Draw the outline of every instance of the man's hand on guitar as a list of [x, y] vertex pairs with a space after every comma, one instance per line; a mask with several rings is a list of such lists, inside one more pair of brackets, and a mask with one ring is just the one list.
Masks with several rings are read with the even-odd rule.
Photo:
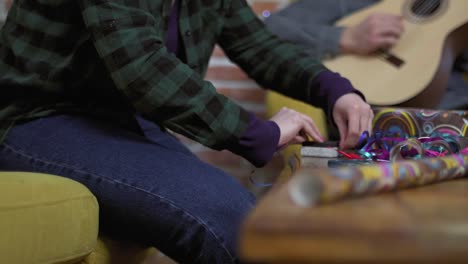
[[358, 143], [361, 135], [365, 130], [371, 133], [373, 117], [374, 117], [371, 107], [358, 95], [354, 93], [350, 93], [342, 96], [337, 100], [333, 109], [333, 119], [338, 128], [340, 136], [340, 140], [339, 147], [342, 149], [354, 148]]
[[340, 39], [341, 52], [346, 53], [362, 55], [366, 55], [381, 49], [387, 49], [396, 44], [404, 30], [402, 16], [380, 13], [370, 15], [356, 26], [345, 28]]

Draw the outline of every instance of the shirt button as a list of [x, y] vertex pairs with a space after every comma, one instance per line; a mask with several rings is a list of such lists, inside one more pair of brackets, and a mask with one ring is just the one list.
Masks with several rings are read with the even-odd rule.
[[189, 37], [193, 34], [192, 33], [190, 30], [187, 30], [185, 33], [186, 36]]

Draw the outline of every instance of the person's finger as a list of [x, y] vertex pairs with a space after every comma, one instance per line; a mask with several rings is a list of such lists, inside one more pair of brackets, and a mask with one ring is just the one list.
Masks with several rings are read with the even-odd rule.
[[302, 140], [305, 141], [309, 140], [310, 137], [304, 129], [302, 129], [299, 133], [297, 137], [302, 141]]
[[337, 117], [334, 118], [336, 126], [337, 126], [339, 133], [340, 138], [340, 142], [339, 145], [342, 150], [343, 148], [347, 133], [347, 126], [346, 121], [342, 119], [343, 118], [337, 116]]
[[395, 25], [388, 25], [384, 27], [380, 30], [380, 36], [391, 36], [396, 38], [399, 39], [403, 31], [402, 29]]
[[321, 137], [320, 133], [316, 132], [316, 130], [312, 128], [309, 124], [305, 124], [304, 128], [303, 128], [304, 130], [307, 134], [309, 136], [314, 140], [312, 141], [322, 142], [323, 140], [322, 135]]
[[400, 15], [386, 14], [382, 14], [378, 17], [380, 18], [382, 23], [389, 24], [402, 24], [403, 18], [404, 17]]
[[372, 22], [369, 22], [370, 24], [372, 35], [376, 36], [383, 35], [390, 35], [394, 36], [398, 38], [400, 37], [404, 30], [402, 20], [397, 16], [385, 14], [384, 14], [374, 18]]
[[372, 135], [373, 129], [373, 118], [370, 118], [368, 122], [368, 127], [367, 132], [368, 130], [369, 135]]
[[309, 136], [310, 137], [316, 141], [321, 141], [322, 137], [318, 128], [313, 120], [307, 115], [299, 112], [295, 112], [299, 124], [298, 125], [300, 129], [298, 133], [302, 136], [307, 140]]
[[294, 138], [291, 143], [292, 144], [299, 144], [304, 142], [307, 141], [307, 137], [306, 137], [299, 135], [295, 137]]
[[360, 121], [359, 112], [357, 111], [351, 111], [348, 118], [348, 124], [347, 133], [345, 136], [345, 140], [343, 146], [344, 149], [351, 148], [355, 147], [358, 142], [360, 135]]
[[292, 109], [283, 108], [276, 114], [270, 119], [275, 122], [279, 125], [281, 133], [279, 143], [277, 144], [281, 145], [305, 142], [309, 137], [316, 141], [323, 141], [319, 130], [312, 119], [308, 116]]
[[400, 33], [400, 35], [404, 33], [405, 30], [404, 25], [402, 21], [398, 22], [400, 23], [397, 23], [394, 25]]
[[304, 129], [307, 134], [315, 141], [319, 142], [323, 142], [323, 138], [318, 128], [313, 120], [308, 116], [304, 114], [302, 114], [302, 116], [304, 123]]
[[365, 110], [360, 114], [360, 118], [359, 122], [360, 122], [359, 126], [360, 126], [359, 130], [359, 134], [363, 134], [361, 133], [365, 131], [371, 132], [369, 130], [370, 111], [366, 110]]
[[395, 45], [396, 44], [398, 40], [396, 37], [392, 36], [383, 36], [378, 38], [377, 38], [376, 42], [377, 46], [383, 49], [388, 49]]
[[371, 135], [372, 133], [373, 118], [374, 116], [372, 109], [371, 110], [369, 106], [369, 109], [362, 112], [361, 117], [360, 124], [361, 126], [359, 140], [363, 132], [366, 131]]
[[368, 126], [367, 124], [369, 135], [373, 134], [372, 133], [373, 127], [373, 123], [374, 115], [372, 110], [370, 110], [370, 112], [368, 122]]

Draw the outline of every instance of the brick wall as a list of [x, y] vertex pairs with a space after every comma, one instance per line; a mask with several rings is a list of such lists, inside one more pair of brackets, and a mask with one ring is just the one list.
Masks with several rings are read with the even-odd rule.
[[[225, 56], [222, 50], [217, 46], [214, 51], [210, 62], [210, 66], [207, 73], [206, 79], [212, 82], [219, 92], [237, 101], [244, 107], [262, 116], [264, 113], [264, 101], [265, 91], [259, 87], [256, 83], [249, 79], [243, 71], [235, 65], [230, 62]], [[249, 2], [256, 13], [262, 18], [266, 17], [270, 13], [287, 4], [288, 0], [250, 0]]]

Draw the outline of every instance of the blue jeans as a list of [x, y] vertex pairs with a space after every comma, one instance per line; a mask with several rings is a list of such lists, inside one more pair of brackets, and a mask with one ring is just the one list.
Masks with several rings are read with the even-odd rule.
[[173, 136], [158, 126], [138, 117], [142, 132], [132, 131], [93, 118], [70, 115], [60, 115], [35, 120], [17, 125], [11, 129], [0, 149], [0, 170], [27, 171], [47, 173], [63, 176], [80, 182], [89, 188], [97, 198], [100, 206], [100, 232], [115, 239], [122, 239], [154, 246], [175, 260], [182, 263], [238, 263], [237, 254], [238, 232], [243, 219], [254, 203], [254, 196], [238, 183], [236, 179], [220, 170], [201, 161]]

